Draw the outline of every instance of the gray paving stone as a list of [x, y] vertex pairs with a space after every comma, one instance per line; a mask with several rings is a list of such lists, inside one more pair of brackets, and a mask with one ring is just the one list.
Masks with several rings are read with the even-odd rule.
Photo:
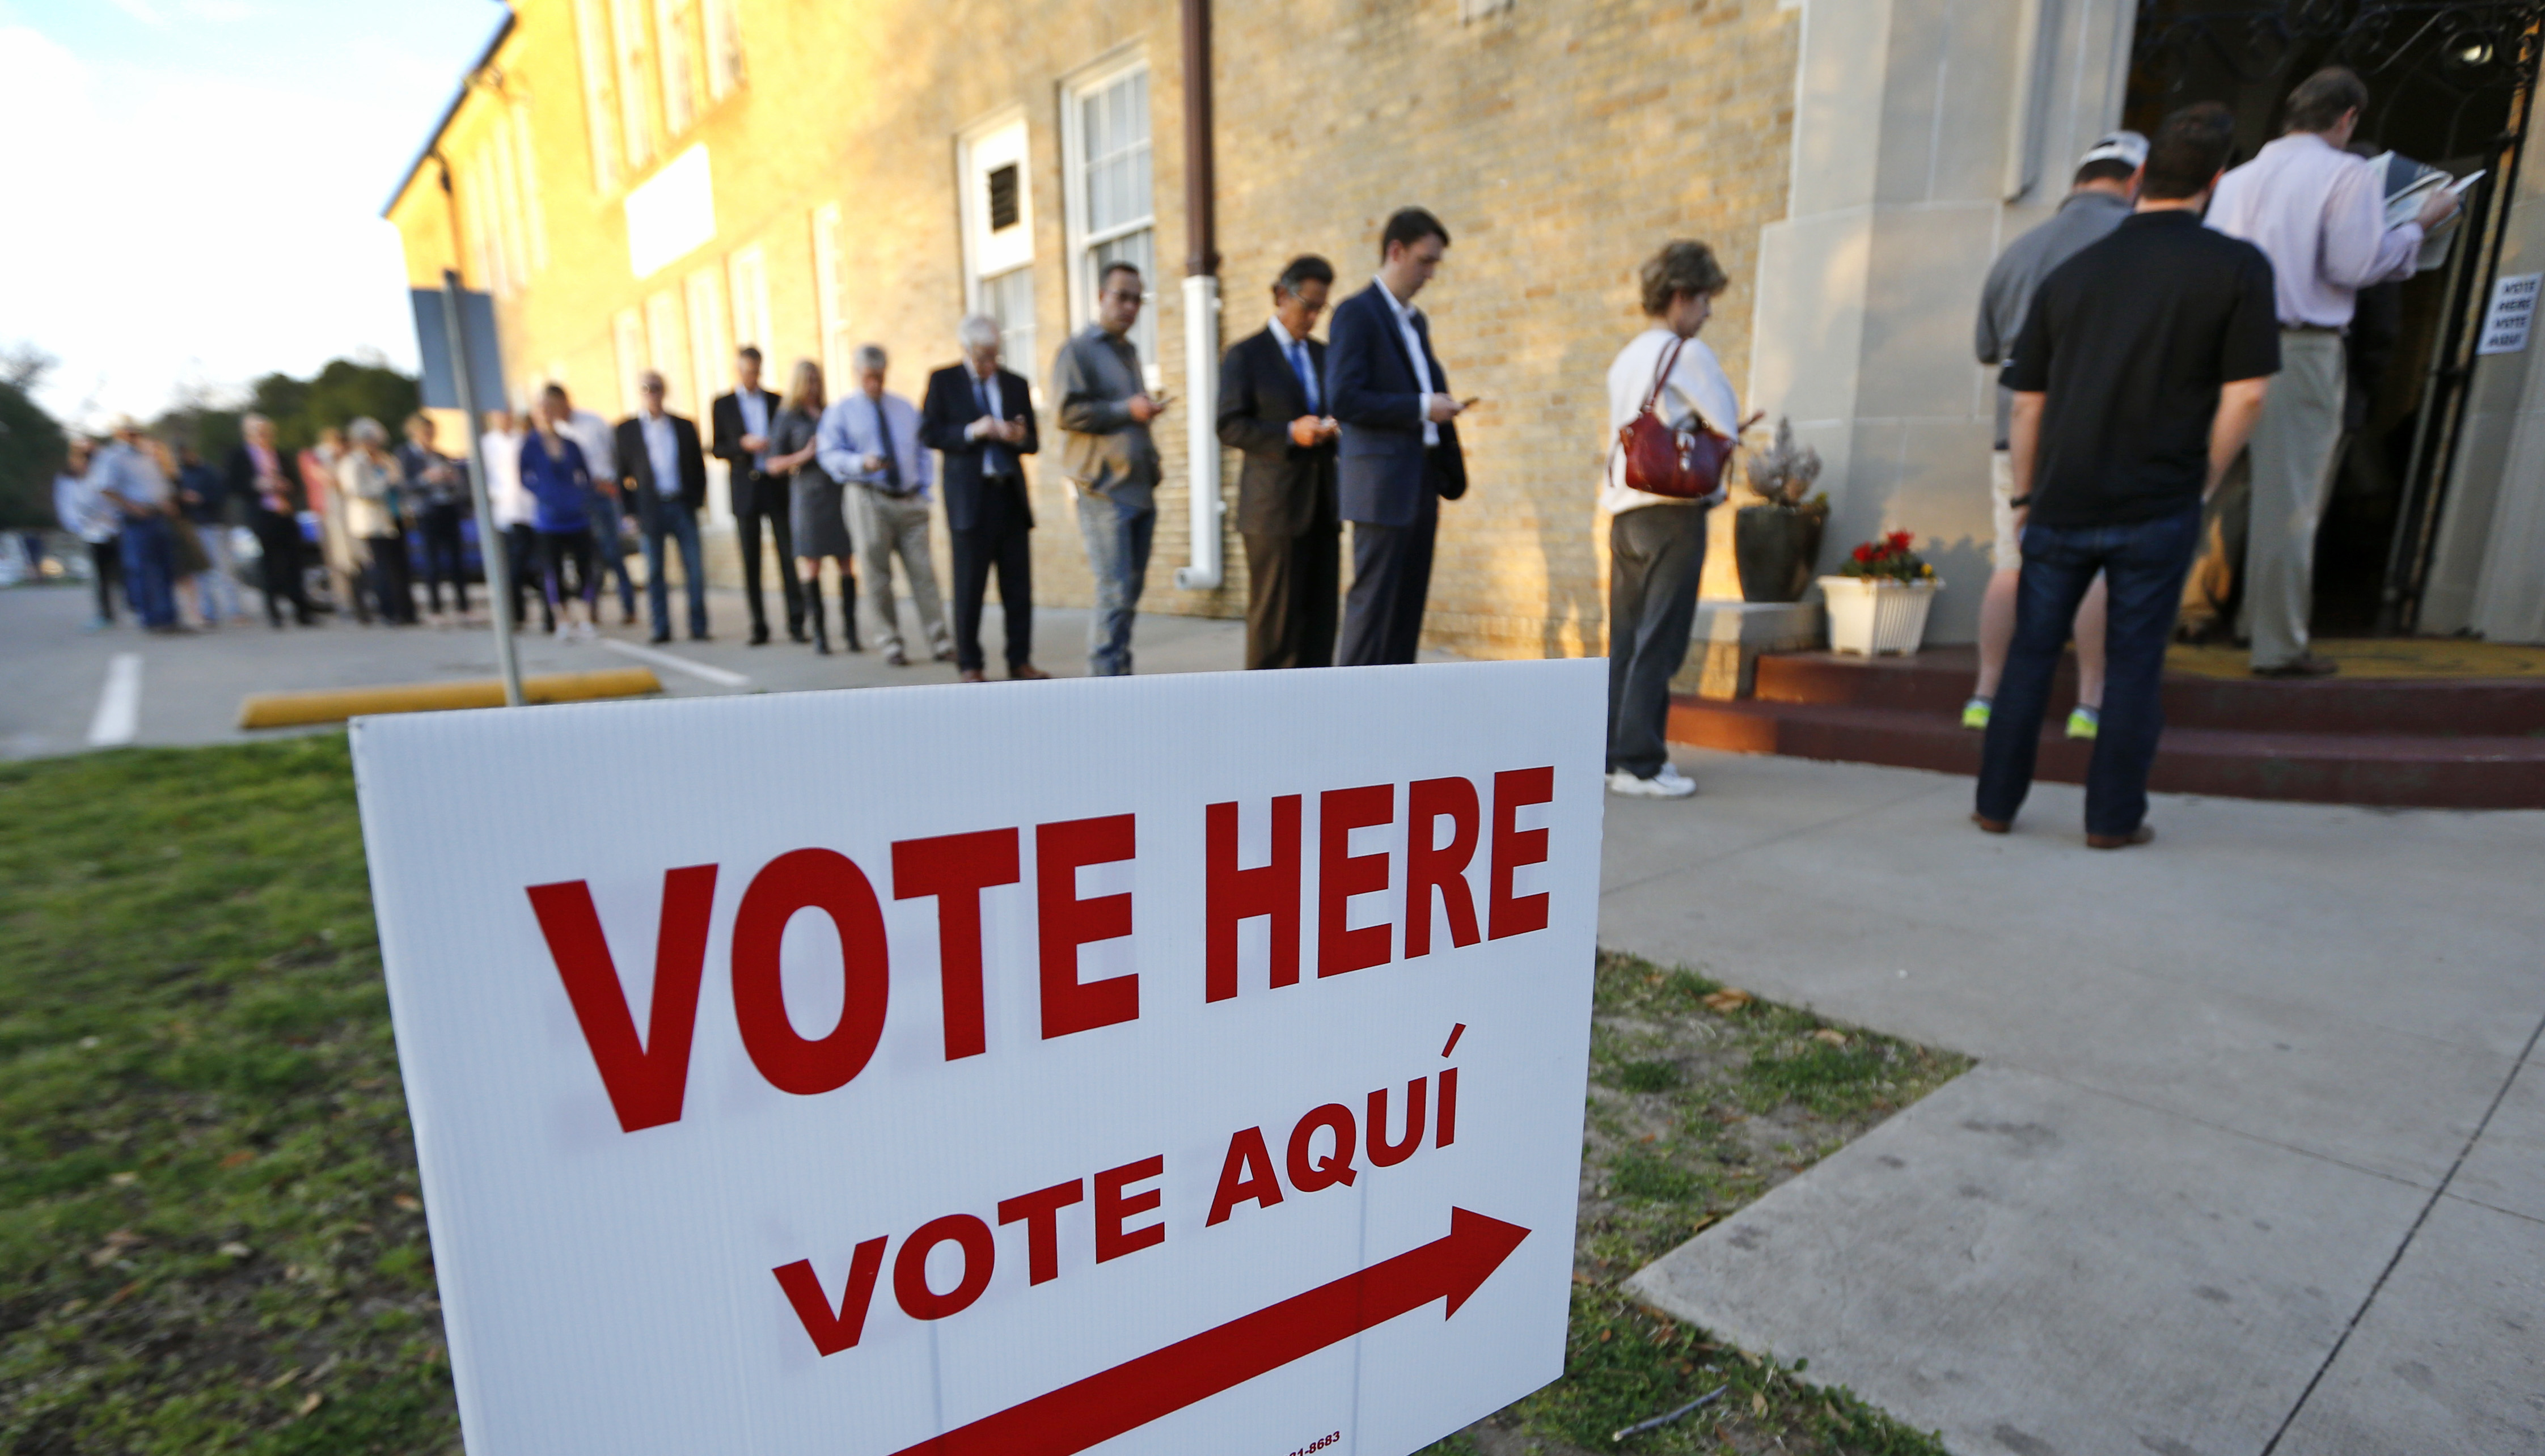
[[2258, 1452], [2297, 1399], [2427, 1196], [2414, 1187], [2019, 1070], [1983, 1065], [1634, 1277], [1639, 1295], [1751, 1347], [1809, 1359], [1808, 1377], [1842, 1385], [1921, 1427], [1941, 1427], [1955, 1452], [2047, 1456], [2206, 1456]]
[[[2449, 1188], [2452, 1194], [2507, 1212], [2545, 1221], [2545, 1066], [2533, 1061], [2524, 1062]], [[2545, 1365], [2540, 1366], [2539, 1385], [2545, 1387]]]
[[2545, 1223], [2443, 1196], [2287, 1431], [2278, 1449], [2293, 1456], [2499, 1456], [2545, 1451]]

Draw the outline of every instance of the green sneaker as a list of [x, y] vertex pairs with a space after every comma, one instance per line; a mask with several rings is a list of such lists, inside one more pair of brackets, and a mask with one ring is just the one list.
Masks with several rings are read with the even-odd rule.
[[1961, 725], [1965, 730], [1984, 731], [1989, 726], [1992, 710], [1992, 699], [1973, 695], [1966, 703], [1962, 711]]
[[2068, 718], [2065, 731], [2067, 738], [2092, 741], [2097, 737], [2099, 725], [2099, 708], [2081, 705], [2074, 709]]

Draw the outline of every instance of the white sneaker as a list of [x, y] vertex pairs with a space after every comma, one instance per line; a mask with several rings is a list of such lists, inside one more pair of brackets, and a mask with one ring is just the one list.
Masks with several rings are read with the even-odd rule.
[[1694, 783], [1666, 766], [1663, 771], [1650, 778], [1639, 777], [1626, 770], [1613, 770], [1607, 776], [1607, 791], [1621, 796], [1672, 799], [1689, 797], [1697, 791]]

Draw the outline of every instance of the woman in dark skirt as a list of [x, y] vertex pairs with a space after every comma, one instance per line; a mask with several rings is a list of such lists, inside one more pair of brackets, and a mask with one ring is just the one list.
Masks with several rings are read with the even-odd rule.
[[796, 363], [779, 416], [772, 424], [767, 471], [773, 477], [788, 477], [792, 531], [817, 654], [830, 652], [822, 591], [821, 562], [826, 557], [836, 562], [844, 642], [850, 652], [862, 651], [857, 625], [853, 544], [843, 508], [843, 487], [815, 460], [817, 428], [827, 400], [821, 368], [809, 359]]

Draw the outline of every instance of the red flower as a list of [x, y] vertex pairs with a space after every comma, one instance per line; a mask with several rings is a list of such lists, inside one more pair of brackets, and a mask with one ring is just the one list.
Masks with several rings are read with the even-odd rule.
[[1853, 559], [1860, 563], [1870, 563], [1874, 558], [1874, 548], [1869, 544], [1861, 544], [1854, 549]]
[[1893, 550], [1906, 551], [1913, 542], [1913, 533], [1906, 531], [1896, 531], [1888, 534], [1885, 539]]

